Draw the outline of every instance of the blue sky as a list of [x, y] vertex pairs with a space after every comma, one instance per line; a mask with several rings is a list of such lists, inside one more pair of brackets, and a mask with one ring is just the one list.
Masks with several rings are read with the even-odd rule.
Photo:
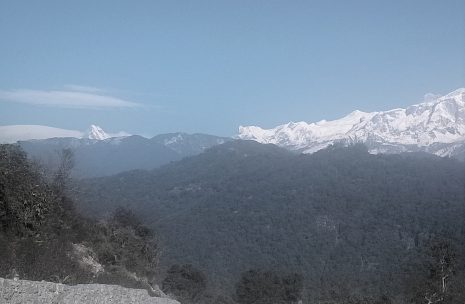
[[131, 133], [150, 135], [175, 131], [200, 132], [221, 135], [235, 135], [239, 125], [256, 125], [267, 128], [291, 121], [314, 121], [338, 118], [356, 109], [370, 111], [402, 107], [422, 101], [425, 93], [445, 94], [465, 85], [465, 1], [412, 1], [139, 1], [42, 1], [1, 0], [0, 5], [0, 125], [21, 124], [38, 124], [70, 129], [85, 130], [92, 122], [111, 132], [123, 130]]

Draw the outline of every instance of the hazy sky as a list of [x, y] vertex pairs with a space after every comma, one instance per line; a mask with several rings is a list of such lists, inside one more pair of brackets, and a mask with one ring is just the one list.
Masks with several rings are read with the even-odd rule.
[[137, 134], [151, 135], [175, 131], [200, 132], [221, 135], [235, 135], [239, 125], [255, 125], [269, 127], [291, 121], [314, 121], [338, 118], [356, 109], [367, 111], [390, 109], [420, 102], [426, 93], [447, 93], [465, 85], [465, 1], [390, 0], [350, 1], [252, 1], [114, 1], [45, 1], [0, 0], [0, 125], [21, 124], [39, 124], [63, 128], [85, 130], [92, 122], [111, 132], [123, 130]]

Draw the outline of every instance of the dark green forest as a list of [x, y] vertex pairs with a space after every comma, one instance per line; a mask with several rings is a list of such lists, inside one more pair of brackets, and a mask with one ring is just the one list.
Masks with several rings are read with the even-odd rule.
[[53, 173], [28, 159], [25, 153], [16, 145], [0, 145], [0, 277], [53, 281], [71, 284], [95, 282], [153, 290], [157, 283], [164, 292], [184, 303], [236, 303], [240, 304], [293, 303], [465, 303], [465, 165], [460, 161], [423, 154], [371, 155], [363, 145], [333, 146], [311, 155], [295, 154], [275, 146], [246, 141], [235, 141], [214, 147], [203, 153], [151, 171], [135, 170], [108, 177], [74, 181], [70, 179], [73, 163], [73, 155], [65, 149]]
[[[102, 214], [118, 206], [130, 207], [149, 226], [159, 232], [164, 254], [160, 257], [159, 273], [163, 274], [175, 264], [190, 264], [205, 274], [209, 293], [226, 295], [242, 303], [260, 303], [238, 295], [239, 282], [251, 284], [249, 290], [262, 286], [270, 286], [288, 276], [301, 277], [300, 298], [309, 303], [464, 303], [465, 164], [455, 160], [424, 154], [370, 155], [362, 144], [349, 147], [334, 146], [311, 155], [295, 154], [274, 146], [245, 141], [237, 141], [215, 147], [200, 155], [182, 160], [153, 171], [133, 171], [105, 178], [83, 180], [74, 195], [80, 203], [80, 210], [93, 214]], [[269, 292], [255, 291], [260, 294], [271, 303]], [[277, 296], [282, 303], [291, 303], [295, 300]], [[246, 279], [251, 270], [255, 274], [254, 279]], [[263, 279], [275, 277], [271, 283]]]

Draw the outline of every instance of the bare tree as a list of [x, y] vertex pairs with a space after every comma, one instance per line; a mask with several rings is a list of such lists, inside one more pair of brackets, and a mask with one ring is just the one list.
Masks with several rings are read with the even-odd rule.
[[59, 151], [59, 163], [53, 179], [53, 183], [57, 191], [61, 194], [63, 194], [69, 184], [70, 176], [75, 163], [74, 158], [74, 154], [72, 150], [68, 148]]
[[449, 303], [454, 294], [449, 287], [453, 280], [457, 263], [455, 251], [448, 240], [437, 238], [430, 241], [427, 251], [426, 261], [423, 277], [416, 278], [416, 302], [419, 303], [429, 304], [440, 303]]

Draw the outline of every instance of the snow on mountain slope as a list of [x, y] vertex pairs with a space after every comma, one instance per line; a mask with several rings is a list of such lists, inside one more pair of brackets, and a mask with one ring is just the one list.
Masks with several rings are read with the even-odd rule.
[[100, 127], [92, 124], [87, 131], [83, 132], [75, 130], [71, 130], [39, 125], [10, 125], [8, 126], [0, 126], [0, 143], [14, 143], [18, 141], [22, 141], [34, 139], [64, 138], [68, 137], [73, 138], [84, 138], [96, 140], [103, 140], [114, 137], [128, 136], [129, 134], [125, 132], [113, 133], [115, 134], [107, 133]]
[[239, 138], [253, 140], [263, 143], [270, 143], [306, 153], [312, 153], [337, 142], [349, 143], [356, 142], [364, 142], [373, 153], [393, 153], [407, 151], [424, 151], [443, 156], [451, 156], [460, 146], [465, 144], [465, 88], [461, 88], [443, 96], [430, 101], [411, 106], [405, 109], [400, 108], [386, 111], [366, 113], [359, 111], [355, 111], [340, 119], [331, 121], [322, 121], [315, 123], [293, 122], [278, 126], [272, 129], [264, 129], [255, 126], [239, 127]]
[[86, 137], [90, 139], [103, 140], [111, 137], [100, 127], [95, 125], [91, 125], [87, 132]]
[[232, 140], [232, 138], [213, 136], [214, 135], [200, 134], [198, 133], [194, 134], [190, 134], [178, 132], [179, 133], [174, 133], [162, 134], [155, 136], [151, 139], [153, 141], [163, 145], [171, 149], [184, 156], [187, 156], [200, 153], [213, 146], [215, 146], [226, 142]]

